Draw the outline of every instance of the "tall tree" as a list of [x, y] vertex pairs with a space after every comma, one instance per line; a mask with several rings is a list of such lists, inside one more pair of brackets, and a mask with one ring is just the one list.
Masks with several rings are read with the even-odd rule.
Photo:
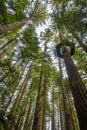
[[74, 130], [72, 122], [72, 118], [71, 111], [69, 105], [68, 99], [67, 96], [67, 92], [66, 88], [64, 84], [63, 74], [62, 70], [61, 61], [59, 58], [59, 70], [60, 68], [59, 72], [60, 70], [60, 74], [61, 88], [63, 100], [64, 109], [65, 123], [66, 130]]
[[54, 100], [55, 102], [55, 95], [54, 97], [55, 92], [54, 88], [55, 89], [53, 84], [52, 93], [52, 130], [56, 130], [55, 121], [55, 105]]
[[46, 75], [45, 70], [45, 68], [44, 67], [46, 63], [46, 53], [47, 49], [46, 48], [46, 44], [48, 43], [49, 39], [50, 38], [52, 34], [49, 29], [46, 29], [45, 33], [42, 33], [43, 38], [45, 39], [44, 46], [44, 51], [42, 55], [41, 64], [40, 79], [39, 77], [40, 81], [39, 79], [38, 93], [36, 104], [36, 107], [35, 112], [33, 125], [32, 130], [36, 130], [34, 129], [38, 130], [42, 130], [43, 125], [42, 122], [43, 124], [43, 119], [44, 105], [44, 92], [46, 88], [45, 89], [46, 85], [45, 87], [46, 83], [45, 85], [46, 80], [45, 73]]
[[87, 122], [87, 115], [86, 111], [87, 107], [87, 92], [80, 76], [77, 69], [74, 64], [71, 57], [69, 52], [67, 48], [68, 47], [64, 47], [64, 52], [63, 50], [65, 64], [66, 66], [67, 72], [68, 74], [70, 87], [73, 95], [76, 109], [78, 117], [80, 128], [82, 130], [84, 129], [85, 130], [87, 129], [87, 124], [86, 126]]
[[[86, 111], [87, 107], [87, 99], [86, 92], [87, 94], [85, 87], [79, 74], [77, 69], [74, 64], [74, 62], [73, 62], [69, 51], [66, 45], [65, 45], [63, 49], [63, 56], [65, 63], [69, 79], [69, 81], [72, 93], [74, 98], [75, 106], [76, 108], [79, 121], [80, 127], [81, 130], [84, 128], [84, 130], [86, 130], [87, 115]], [[60, 23], [60, 26], [57, 22], [58, 18], [58, 14], [57, 12], [55, 16], [54, 14], [54, 20], [53, 18], [54, 22], [54, 24], [56, 24], [57, 29], [59, 29], [60, 40], [61, 42], [65, 39], [64, 38], [62, 31], [64, 29], [62, 25]], [[80, 113], [85, 113], [83, 114]]]
[[30, 14], [29, 18], [23, 18], [22, 20], [18, 21], [5, 25], [4, 24], [1, 28], [0, 26], [0, 34], [2, 34], [15, 29], [18, 27], [22, 26], [28, 22], [32, 20], [33, 21], [37, 23], [38, 24], [42, 22], [44, 22], [44, 21], [46, 17], [46, 10], [44, 6], [43, 5], [42, 6], [40, 2], [36, 1], [32, 10], [30, 13]]

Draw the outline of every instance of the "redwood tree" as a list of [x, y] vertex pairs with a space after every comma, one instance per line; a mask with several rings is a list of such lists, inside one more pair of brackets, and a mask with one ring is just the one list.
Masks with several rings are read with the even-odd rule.
[[73, 95], [75, 105], [76, 109], [79, 122], [80, 128], [82, 130], [84, 129], [85, 130], [87, 129], [87, 92], [81, 78], [75, 65], [74, 64], [74, 63], [67, 48], [67, 46], [65, 46], [63, 50], [63, 54], [66, 67], [68, 75], [70, 87]]

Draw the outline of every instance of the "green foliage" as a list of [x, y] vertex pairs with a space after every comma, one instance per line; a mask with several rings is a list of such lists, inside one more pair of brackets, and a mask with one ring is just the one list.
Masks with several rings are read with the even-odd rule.
[[27, 7], [29, 5], [29, 1], [27, 0], [21, 0], [21, 3], [19, 0], [13, 1], [15, 0], [10, 0], [12, 1], [8, 1], [10, 2], [8, 3], [10, 7], [13, 11], [15, 15], [16, 20], [19, 20], [24, 18], [25, 16], [24, 11]]
[[28, 58], [33, 57], [31, 56], [36, 56], [38, 52], [39, 46], [38, 47], [39, 43], [39, 42], [35, 32], [35, 27], [34, 29], [33, 25], [31, 25], [27, 28], [26, 29], [23, 35], [23, 40], [22, 40], [24, 45], [25, 46], [21, 48], [21, 52], [23, 57]]
[[[87, 31], [86, 26], [87, 25], [86, 21], [86, 17], [87, 7], [86, 8], [87, 1], [82, 1], [74, 0], [71, 4], [69, 0], [52, 0], [48, 1], [48, 0], [43, 1], [39, 0], [20, 0], [22, 1], [16, 0], [0, 0], [0, 26], [20, 20], [25, 19], [23, 18], [29, 17], [29, 23], [19, 32], [20, 27], [16, 29], [5, 34], [0, 36], [0, 47], [8, 42], [12, 39], [17, 37], [17, 41], [14, 40], [10, 45], [6, 45], [0, 52], [7, 49], [12, 46], [12, 50], [9, 51], [9, 54], [6, 53], [4, 57], [0, 61], [0, 117], [6, 118], [7, 124], [0, 122], [0, 130], [4, 130], [4, 125], [8, 126], [10, 130], [12, 122], [18, 126], [20, 130], [23, 126], [27, 118], [26, 129], [33, 129], [29, 127], [31, 127], [33, 120], [37, 97], [38, 97], [38, 87], [41, 80], [40, 78], [41, 70], [43, 68], [43, 74], [45, 82], [43, 86], [44, 88], [44, 93], [41, 95], [44, 95], [45, 109], [44, 113], [45, 119], [45, 124], [49, 125], [47, 119], [51, 120], [52, 113], [51, 102], [52, 92], [53, 92], [52, 88], [54, 85], [54, 97], [55, 113], [56, 117], [55, 118], [59, 117], [60, 109], [58, 105], [60, 99], [59, 99], [62, 94], [61, 90], [60, 90], [59, 86], [61, 86], [61, 81], [59, 73], [57, 66], [58, 65], [57, 60], [54, 55], [49, 53], [54, 50], [54, 46], [46, 45], [51, 42], [60, 43], [59, 33], [60, 29], [64, 34], [65, 40], [62, 41], [61, 44], [67, 44], [67, 42], [72, 45], [75, 43], [76, 47], [76, 52], [74, 57], [73, 57], [79, 72], [83, 80], [85, 85], [87, 85], [87, 58], [86, 54], [79, 45], [80, 45], [78, 41], [80, 40], [82, 44], [86, 45], [86, 36], [87, 38], [86, 31]], [[26, 75], [29, 66], [32, 61], [32, 68], [29, 77], [28, 83], [26, 83], [26, 88], [20, 101], [17, 107], [13, 106], [16, 98], [21, 87], [20, 87]], [[37, 36], [36, 29], [36, 25], [40, 24], [45, 23], [47, 16], [51, 16], [51, 21], [52, 25], [43, 30], [43, 26], [41, 31], [40, 36]], [[51, 15], [49, 15], [46, 9], [46, 1], [49, 7], [52, 6], [53, 11]], [[66, 81], [66, 74], [64, 66], [62, 65], [64, 72], [65, 86], [68, 86], [68, 81]], [[47, 24], [49, 24], [49, 19], [46, 20]], [[42, 48], [38, 45], [43, 44]], [[55, 66], [52, 66], [54, 62]], [[65, 116], [62, 114], [62, 118]], [[68, 91], [69, 94], [69, 90]], [[63, 110], [62, 113], [63, 114]], [[57, 122], [56, 123], [57, 126]]]
[[0, 130], [4, 130], [4, 128], [1, 122], [0, 123]]
[[51, 40], [49, 39], [51, 39], [53, 35], [52, 31], [48, 28], [47, 29], [46, 27], [45, 32], [41, 32], [40, 37], [41, 35], [41, 40], [45, 40], [47, 42]]
[[0, 15], [0, 25], [2, 23], [3, 19], [2, 15], [1, 17]]
[[12, 22], [16, 21], [15, 20], [15, 17], [12, 13], [8, 11], [6, 4], [7, 4], [6, 0], [4, 1], [5, 0], [1, 0], [0, 3], [1, 8], [0, 9], [0, 23], [2, 24], [6, 24]]
[[45, 6], [44, 6], [37, 0], [36, 1], [34, 4], [34, 6], [29, 15], [33, 22], [38, 25], [39, 24], [40, 24], [44, 23], [47, 16], [47, 14]]
[[26, 17], [26, 14], [24, 12], [28, 6], [30, 2], [27, 0], [22, 0], [20, 3], [19, 0], [14, 1], [14, 0], [9, 1], [5, 0], [6, 1], [2, 0], [0, 2], [1, 9], [0, 7], [0, 23], [3, 24], [7, 24], [12, 22], [16, 22], [14, 21], [22, 19]]

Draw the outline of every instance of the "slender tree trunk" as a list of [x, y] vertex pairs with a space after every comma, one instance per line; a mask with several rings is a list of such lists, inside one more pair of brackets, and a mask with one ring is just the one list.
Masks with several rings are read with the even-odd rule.
[[27, 73], [23, 82], [21, 86], [21, 88], [14, 103], [13, 107], [15, 107], [19, 104], [21, 100], [23, 95], [26, 88], [26, 86], [28, 82], [31, 69], [32, 65], [29, 67], [29, 69]]
[[63, 50], [64, 58], [65, 63], [68, 75], [70, 87], [74, 98], [74, 101], [76, 109], [79, 122], [80, 128], [80, 130], [87, 130], [87, 92], [82, 81], [82, 79], [81, 79], [77, 69], [75, 66], [73, 61], [70, 55], [66, 46], [65, 46]]
[[0, 59], [4, 57], [6, 54], [12, 50], [13, 50], [13, 49], [12, 45], [11, 47], [9, 47], [6, 49], [1, 53], [0, 54]]
[[21, 130], [21, 129], [23, 126], [25, 115], [25, 114], [27, 111], [27, 107], [30, 103], [29, 102], [30, 97], [29, 97], [31, 90], [32, 84], [30, 87], [29, 85], [29, 90], [27, 94], [26, 95], [28, 98], [25, 99], [25, 102], [23, 102], [21, 108], [17, 109], [19, 111], [19, 115], [15, 124], [15, 129], [17, 130]]
[[[43, 68], [42, 68], [40, 76], [40, 82], [39, 80], [40, 84], [39, 82], [38, 95], [36, 105], [35, 113], [34, 118], [33, 126], [32, 130], [42, 130], [43, 114], [44, 108], [43, 110], [44, 106], [43, 98], [44, 86], [43, 88], [44, 84], [44, 81]], [[43, 66], [42, 65], [42, 67], [43, 67]]]
[[[18, 117], [14, 117], [16, 118], [14, 119], [12, 119], [12, 114], [13, 115], [15, 116], [16, 115], [14, 115], [17, 110], [21, 100], [23, 96], [24, 92], [26, 88], [26, 86], [28, 82], [29, 77], [32, 65], [31, 63], [31, 66], [30, 66], [28, 71], [23, 82], [18, 94], [14, 103], [12, 107], [8, 116], [8, 118], [9, 118], [13, 120], [13, 123], [10, 124], [9, 130], [12, 130], [14, 126], [15, 119], [16, 119]], [[21, 118], [19, 117], [18, 121], [17, 122], [16, 127], [18, 127], [18, 125], [17, 125], [19, 122]]]
[[29, 91], [27, 97], [28, 97], [27, 101], [26, 110], [26, 117], [24, 118], [26, 118], [24, 122], [23, 129], [24, 130], [26, 130], [28, 125], [29, 122], [30, 124], [30, 116], [32, 112], [31, 113], [33, 103], [32, 100], [32, 95], [31, 97], [32, 93], [31, 95], [32, 91], [31, 93], [32, 87], [32, 82], [29, 88]]
[[59, 96], [59, 106], [60, 118], [60, 122], [61, 130], [65, 130], [65, 121], [64, 114], [63, 103], [63, 99], [61, 93]]
[[[30, 118], [30, 120], [27, 126], [26, 130], [32, 130], [33, 121], [34, 117], [33, 112], [30, 114], [32, 114]], [[34, 111], [34, 108], [33, 109]]]
[[30, 122], [30, 115], [32, 106], [30, 105], [32, 104], [31, 101], [28, 107], [26, 118], [24, 123], [24, 127], [23, 130], [27, 130], [28, 125]]
[[[15, 101], [13, 104], [13, 105], [8, 116], [8, 118], [11, 118], [12, 115], [16, 116], [14, 115], [17, 110], [21, 100], [24, 92], [26, 88], [27, 82], [28, 84], [29, 74], [31, 69], [29, 69], [26, 75], [21, 87]], [[13, 121], [15, 122], [14, 118]], [[13, 125], [14, 124], [10, 125], [13, 126]], [[31, 66], [32, 66], [32, 65], [31, 64]]]
[[44, 101], [43, 114], [43, 119], [42, 126], [42, 130], [45, 130], [45, 123], [46, 111], [46, 102], [47, 94], [46, 96], [47, 91], [46, 87], [48, 86], [46, 84], [47, 82], [45, 78], [44, 86], [44, 90], [43, 97], [44, 95], [43, 99], [44, 97]]
[[[18, 113], [19, 114], [18, 117], [17, 122], [15, 124], [15, 128], [16, 130], [20, 130], [19, 127], [22, 116], [21, 113], [22, 112]], [[12, 130], [11, 128], [10, 130]], [[11, 125], [12, 125], [12, 124], [11, 123]]]
[[[17, 88], [18, 84], [19, 83], [15, 84], [14, 88], [13, 89], [12, 93], [7, 103], [4, 107], [4, 109], [3, 113], [0, 114], [0, 118], [4, 117], [8, 108], [11, 103], [11, 101]], [[24, 72], [24, 68], [23, 71], [20, 76], [19, 80], [19, 82]], [[4, 97], [3, 96], [5, 92], [0, 96]], [[0, 104], [3, 106], [5, 104]], [[26, 65], [25, 66], [26, 68]], [[8, 91], [9, 91], [9, 90], [8, 89]]]
[[46, 108], [45, 107], [46, 103], [45, 105], [45, 101], [44, 99], [44, 104], [43, 115], [43, 119], [42, 126], [42, 130], [45, 130], [45, 110]]
[[21, 109], [20, 110], [18, 118], [15, 125], [15, 129], [17, 130], [21, 130], [21, 129], [23, 125], [24, 117], [25, 117], [26, 109], [29, 98], [27, 98], [25, 103], [23, 104], [22, 105]]
[[46, 61], [45, 62], [46, 54], [46, 44], [48, 41], [48, 39], [47, 39], [44, 44], [44, 52], [42, 56], [42, 64], [40, 73], [40, 77], [38, 89], [38, 94], [36, 103], [36, 107], [34, 117], [33, 125], [32, 130], [42, 130], [43, 128], [43, 122], [44, 116], [43, 118], [44, 114], [43, 116], [44, 110], [44, 94], [46, 87], [45, 89], [46, 85], [46, 82], [45, 84], [46, 80], [45, 73], [44, 65]]
[[[7, 73], [0, 79], [0, 83], [4, 81], [3, 80], [11, 73], [11, 71], [16, 65], [20, 58], [19, 56], [17, 60], [15, 63]], [[3, 65], [2, 63], [1, 67]], [[23, 61], [22, 60], [22, 62], [23, 62]]]
[[17, 130], [22, 130], [23, 122], [24, 117], [22, 116], [19, 122], [18, 127], [17, 129], [15, 128]]
[[55, 114], [54, 101], [54, 87], [53, 85], [52, 97], [52, 129], [50, 130], [56, 130], [55, 121]]
[[[0, 54], [0, 58], [2, 58], [8, 53], [12, 50], [14, 49], [14, 47], [17, 43], [16, 44], [16, 39], [14, 39], [15, 41], [13, 42], [15, 43], [9, 42], [6, 46], [8, 47], [2, 51]], [[11, 44], [12, 43], [12, 45], [8, 46], [8, 44]], [[2, 45], [2, 49], [4, 48], [3, 47], [6, 45], [3, 46]], [[0, 47], [0, 49], [1, 49], [1, 48]]]
[[29, 18], [26, 18], [19, 21], [16, 21], [16, 22], [5, 25], [1, 27], [0, 28], [0, 35], [9, 31], [16, 29], [16, 28], [25, 24], [29, 21]]
[[16, 39], [16, 37], [10, 40], [4, 45], [0, 48], [0, 50], [6, 49], [4, 48], [10, 45], [10, 44], [14, 44], [13, 43]]
[[[56, 111], [57, 110], [58, 121], [57, 126], [57, 130], [60, 130], [61, 127], [61, 130], [62, 130], [60, 120], [60, 110], [59, 106], [60, 108], [59, 104], [59, 100], [61, 99], [58, 98], [58, 99], [56, 103], [57, 107]], [[59, 95], [58, 93], [58, 97], [60, 97]]]

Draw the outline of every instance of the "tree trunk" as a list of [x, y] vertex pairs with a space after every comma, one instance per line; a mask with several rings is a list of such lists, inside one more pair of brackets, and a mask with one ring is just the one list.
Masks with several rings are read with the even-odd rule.
[[44, 95], [45, 97], [44, 93], [45, 95], [46, 85], [46, 81], [45, 72], [44, 65], [46, 61], [45, 62], [46, 54], [46, 44], [48, 41], [48, 39], [47, 39], [44, 44], [44, 52], [42, 56], [42, 64], [40, 73], [40, 77], [38, 89], [38, 94], [36, 103], [36, 107], [34, 117], [33, 125], [32, 130], [42, 130], [43, 129], [43, 125], [44, 113], [44, 107], [45, 103], [44, 98], [45, 100]]
[[44, 87], [44, 80], [43, 69], [43, 65], [42, 68], [40, 76], [40, 80], [39, 83], [40, 81], [38, 91], [38, 95], [37, 99], [35, 112], [33, 125], [32, 130], [42, 130], [43, 124], [42, 126], [43, 121], [43, 117], [44, 105], [44, 101], [43, 103], [44, 99], [43, 97]]
[[[18, 82], [17, 82], [14, 87], [12, 93], [11, 91], [11, 96], [9, 98], [8, 102], [7, 102], [5, 106], [5, 104], [1, 104], [3, 107], [4, 105], [4, 108], [3, 113], [0, 113], [0, 118], [4, 117], [9, 106], [10, 106], [11, 102], [12, 99], [16, 90], [17, 88], [18, 90], [18, 84], [19, 82]], [[23, 71], [20, 76], [19, 79], [20, 82], [20, 80], [21, 79], [24, 72], [24, 68]], [[5, 92], [5, 89], [4, 92], [1, 96], [3, 97]], [[24, 66], [25, 69], [27, 64]], [[9, 91], [9, 90], [8, 89], [8, 91]], [[5, 102], [5, 101], [4, 100], [4, 102]]]
[[63, 75], [62, 71], [61, 62], [59, 58], [59, 68], [60, 74], [61, 88], [63, 100], [64, 112], [65, 118], [65, 122], [66, 130], [73, 130], [73, 126], [71, 118], [71, 113], [68, 100], [67, 95], [66, 87], [64, 85]]
[[[18, 61], [20, 58], [19, 56], [17, 60], [15, 63], [5, 75], [0, 79], [0, 83], [3, 82], [6, 77], [10, 74], [12, 70], [16, 65]], [[0, 66], [1, 67], [3, 64], [0, 65]], [[23, 61], [22, 60], [22, 62], [23, 62]]]
[[1, 27], [0, 28], [0, 35], [9, 31], [16, 29], [16, 28], [21, 26], [25, 24], [29, 21], [29, 18], [25, 18], [25, 19], [20, 20], [22, 21], [17, 21], [13, 23], [8, 24]]
[[59, 96], [59, 106], [60, 118], [60, 122], [61, 130], [65, 130], [65, 121], [64, 114], [63, 103], [63, 99], [61, 93]]
[[10, 44], [14, 44], [13, 43], [16, 39], [16, 37], [10, 40], [4, 45], [0, 48], [0, 50], [6, 49], [4, 48], [10, 45]]
[[[26, 117], [24, 124], [24, 126], [23, 130], [27, 130], [28, 125], [30, 122], [30, 115], [32, 107], [31, 105], [32, 105], [32, 102], [30, 102], [31, 104], [29, 104]], [[31, 99], [30, 98], [30, 100], [31, 100]]]
[[27, 95], [28, 98], [26, 104], [27, 104], [26, 107], [26, 114], [24, 123], [23, 128], [23, 130], [27, 130], [27, 127], [30, 122], [30, 118], [31, 116], [33, 103], [32, 98], [34, 96], [31, 96], [32, 94], [31, 95], [32, 91], [32, 82], [29, 88], [29, 91]]
[[52, 126], [51, 130], [56, 130], [55, 121], [55, 114], [54, 101], [54, 87], [53, 85], [52, 97]]
[[70, 110], [72, 117], [71, 115], [72, 120], [71, 118], [73, 126], [73, 130], [79, 130], [79, 125], [76, 111], [74, 103], [72, 97], [72, 95], [70, 89], [69, 84], [70, 83], [66, 84], [67, 91], [67, 95], [69, 104]]
[[32, 65], [29, 67], [29, 69], [27, 73], [23, 82], [20, 90], [14, 103], [13, 107], [17, 106], [20, 102], [24, 93], [24, 92], [26, 88], [26, 86], [28, 82], [31, 69]]
[[[17, 43], [15, 38], [10, 41], [5, 45], [0, 48], [0, 49], [4, 49], [0, 54], [0, 58], [2, 58], [8, 53], [12, 50], [14, 49], [14, 47]], [[7, 46], [7, 48], [5, 50], [4, 47], [5, 47]], [[13, 40], [14, 40], [15, 40], [14, 43], [11, 42], [13, 42]], [[13, 43], [12, 44], [13, 45], [9, 45], [9, 44]]]
[[70, 87], [74, 98], [74, 101], [76, 109], [79, 122], [80, 128], [80, 130], [87, 130], [87, 92], [82, 81], [82, 79], [81, 79], [77, 69], [75, 66], [73, 61], [70, 55], [66, 46], [65, 46], [63, 50], [64, 58], [65, 63], [68, 75]]
[[43, 116], [42, 128], [42, 130], [46, 129], [45, 128], [45, 103], [44, 105]]
[[[8, 116], [8, 118], [13, 120], [14, 123], [17, 117], [17, 115], [14, 115], [17, 110], [18, 110], [18, 106], [19, 106], [24, 93], [24, 92], [26, 88], [27, 82], [28, 84], [29, 75], [31, 70], [32, 64], [31, 64], [28, 71], [22, 84], [18, 94], [17, 95], [15, 102], [14, 102], [12, 107]], [[11, 130], [12, 130], [12, 129], [14, 126], [14, 125], [12, 122], [10, 125], [11, 128], [8, 129]], [[18, 122], [19, 124], [20, 118], [19, 116]], [[16, 118], [13, 118], [14, 117]]]
[[12, 50], [13, 50], [13, 49], [12, 45], [11, 47], [9, 47], [2, 52], [0, 54], [0, 59], [4, 57], [6, 54]]

